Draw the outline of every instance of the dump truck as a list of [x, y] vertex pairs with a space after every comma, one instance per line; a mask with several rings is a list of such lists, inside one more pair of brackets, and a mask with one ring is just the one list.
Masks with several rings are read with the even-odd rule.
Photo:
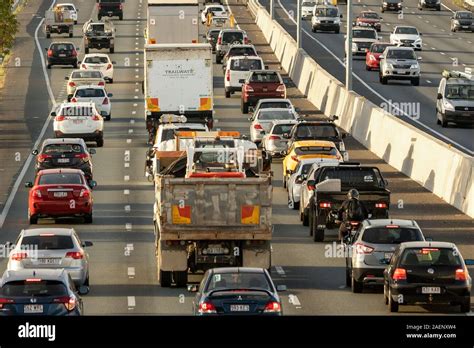
[[56, 7], [51, 10], [46, 11], [45, 14], [44, 28], [46, 36], [46, 38], [50, 38], [52, 33], [61, 34], [67, 34], [71, 38], [73, 37], [74, 17], [74, 13], [71, 11], [63, 7]]
[[271, 268], [272, 211], [272, 196], [271, 175], [264, 173], [254, 177], [247, 177], [244, 168], [244, 148], [214, 148], [205, 146], [200, 148], [189, 146], [186, 152], [187, 164], [185, 177], [176, 177], [172, 175], [157, 175], [155, 182], [154, 226], [158, 277], [161, 287], [169, 287], [174, 282], [179, 288], [187, 285], [188, 273], [198, 273], [214, 267], [231, 266]]

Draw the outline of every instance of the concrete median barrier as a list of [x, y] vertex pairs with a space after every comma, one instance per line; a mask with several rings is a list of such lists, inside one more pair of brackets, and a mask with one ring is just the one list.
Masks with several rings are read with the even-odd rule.
[[338, 115], [337, 124], [350, 133], [358, 141], [389, 164], [470, 217], [474, 217], [473, 157], [463, 153], [443, 142], [419, 130], [403, 120], [353, 92], [346, 91], [343, 84], [322, 68], [302, 49], [298, 50], [296, 42], [277, 21], [272, 21], [266, 9], [254, 0], [248, 0], [248, 7], [255, 17], [255, 21], [278, 58], [282, 67], [286, 70], [299, 90], [320, 110], [326, 115]]

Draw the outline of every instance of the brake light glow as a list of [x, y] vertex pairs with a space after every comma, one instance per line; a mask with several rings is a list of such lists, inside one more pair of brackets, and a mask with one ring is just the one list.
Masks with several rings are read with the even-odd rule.
[[382, 202], [383, 203], [377, 203], [375, 204], [375, 208], [387, 208], [387, 204]]
[[269, 313], [276, 313], [281, 311], [281, 306], [279, 302], [273, 301], [268, 303], [267, 303], [264, 309], [264, 312]]
[[41, 198], [42, 196], [41, 191], [39, 190], [34, 190], [33, 193], [33, 197], [36, 198]]
[[299, 162], [299, 160], [298, 156], [294, 155], [292, 155], [291, 158], [293, 161], [298, 162]]
[[73, 311], [76, 306], [76, 301], [75, 297], [64, 296], [62, 297], [57, 298], [52, 302], [57, 303], [62, 303], [68, 311]]
[[320, 208], [331, 208], [331, 203], [329, 202], [320, 202], [319, 205]]
[[249, 85], [245, 85], [245, 91], [248, 92], [254, 92], [254, 89]]
[[226, 73], [226, 80], [229, 81], [230, 81], [230, 70], [227, 70]]
[[85, 64], [81, 64], [81, 66], [83, 69], [87, 69], [87, 65]]
[[52, 57], [53, 56], [53, 52], [50, 48], [47, 52], [47, 56], [50, 57]]
[[281, 139], [280, 136], [274, 135], [272, 135], [267, 139], [272, 140], [279, 140]]
[[80, 195], [78, 195], [82, 198], [86, 198], [90, 197], [90, 193], [88, 189], [81, 189]]
[[361, 243], [356, 243], [355, 246], [355, 250], [357, 254], [369, 254], [373, 252], [374, 248], [367, 246]]
[[47, 159], [52, 158], [52, 156], [51, 155], [43, 154], [39, 154], [37, 158], [38, 162], [42, 163], [43, 162]]
[[92, 118], [92, 120], [97, 121], [101, 120], [101, 116], [97, 115], [94, 115]]
[[77, 55], [78, 55], [76, 50], [74, 49], [73, 48], [72, 55], [73, 57], [77, 57]]
[[455, 271], [455, 280], [460, 281], [466, 281], [468, 277], [467, 274], [468, 273], [466, 269], [464, 269], [460, 268]]
[[43, 237], [51, 237], [56, 235], [53, 233], [41, 233], [40, 236]]
[[76, 101], [77, 103], [77, 98], [75, 97], [74, 96], [71, 100], [71, 102], [75, 103]]
[[222, 37], [218, 37], [217, 44], [222, 44]]
[[423, 255], [427, 255], [431, 253], [431, 252], [435, 252], [440, 250], [436, 248], [424, 248], [421, 250], [421, 254]]
[[244, 44], [248, 44], [248, 37], [244, 37]]
[[20, 253], [15, 253], [11, 255], [12, 260], [16, 261], [20, 261], [28, 257], [27, 253], [25, 252], [18, 252]]
[[112, 68], [112, 64], [108, 63], [110, 64], [108, 64], [106, 69], [108, 70]]
[[396, 268], [394, 272], [392, 278], [392, 279], [397, 280], [405, 280], [407, 279], [406, 270], [402, 268]]
[[78, 259], [83, 259], [83, 255], [84, 256], [82, 252], [67, 252], [65, 257], [69, 258]]
[[260, 130], [263, 130], [263, 128], [260, 124], [256, 123], [258, 124], [254, 124], [253, 128], [254, 126], [254, 129]]
[[82, 154], [77, 154], [76, 153], [75, 158], [85, 159], [88, 159], [89, 157], [89, 155], [85, 153], [80, 153]]
[[65, 120], [65, 116], [61, 115], [55, 117], [55, 121], [63, 121]]
[[98, 86], [105, 86], [105, 83], [102, 81], [101, 80], [98, 84]]
[[395, 225], [386, 225], [385, 227], [390, 229], [393, 228], [398, 228], [401, 226]]
[[203, 302], [199, 304], [199, 307], [198, 312], [201, 313], [215, 313], [217, 312], [215, 307], [212, 303], [208, 302]]
[[14, 300], [10, 299], [2, 298], [0, 298], [0, 309], [4, 309], [3, 308], [5, 304], [9, 304], [14, 303]]
[[67, 84], [71, 87], [75, 87], [76, 86], [75, 82], [70, 82]]
[[43, 280], [39, 278], [28, 278], [24, 281], [28, 283], [35, 283], [40, 282]]
[[276, 90], [278, 92], [285, 92], [285, 86], [284, 84], [280, 84]]

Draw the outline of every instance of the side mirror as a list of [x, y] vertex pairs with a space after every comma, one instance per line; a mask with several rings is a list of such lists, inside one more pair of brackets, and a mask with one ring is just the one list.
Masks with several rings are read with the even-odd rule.
[[93, 190], [96, 186], [97, 188], [97, 182], [93, 180], [92, 179], [89, 183], [89, 185]]
[[33, 183], [31, 182], [26, 182], [25, 185], [26, 188], [32, 188], [33, 187]]
[[261, 130], [260, 133], [261, 135], [265, 135], [265, 131], [263, 130]]
[[343, 17], [343, 15], [341, 13], [340, 16], [341, 20]]
[[196, 284], [191, 284], [187, 286], [188, 293], [189, 292], [197, 292], [198, 290], [198, 285]]
[[83, 61], [78, 61], [78, 65], [80, 65], [82, 62]]
[[69, 80], [69, 77], [67, 76], [66, 75], [64, 79], [67, 81]]
[[420, 57], [417, 57], [417, 60], [422, 60], [422, 59], [421, 55]]
[[92, 148], [93, 149], [89, 149], [89, 153], [92, 154], [96, 154], [96, 150]]
[[85, 285], [78, 287], [78, 293], [81, 295], [87, 295], [89, 293], [90, 289], [88, 286], [83, 286]]
[[310, 186], [314, 187], [315, 185], [315, 180], [308, 180], [307, 183], [308, 188]]
[[280, 150], [280, 155], [282, 156], [286, 156], [287, 155], [287, 151], [286, 150], [282, 150], [281, 152]]
[[50, 49], [46, 47], [45, 50], [46, 51], [48, 51]]
[[265, 70], [268, 70], [270, 68], [268, 67], [270, 66], [266, 65], [264, 66]]
[[423, 34], [421, 33], [418, 34], [421, 36], [423, 36]]
[[441, 93], [437, 93], [437, 98], [438, 100], [443, 98], [442, 94]]
[[380, 60], [385, 59], [385, 56], [384, 55], [380, 55], [379, 58]]
[[56, 112], [51, 112], [50, 116], [55, 117], [57, 115]]
[[89, 247], [93, 246], [93, 242], [89, 241], [86, 241], [82, 243], [82, 247]]
[[114, 96], [113, 95], [112, 93], [108, 93], [107, 95], [109, 98]]
[[287, 286], [282, 284], [283, 285], [277, 285], [277, 290], [278, 292], [282, 292], [287, 291]]
[[7, 248], [7, 249], [13, 246], [13, 243], [9, 241], [6, 241], [3, 246], [5, 247], [3, 248]]
[[117, 64], [116, 61], [112, 61], [112, 64], [115, 65]]
[[34, 155], [34, 156], [38, 155], [39, 151], [36, 149], [32, 151], [32, 155]]

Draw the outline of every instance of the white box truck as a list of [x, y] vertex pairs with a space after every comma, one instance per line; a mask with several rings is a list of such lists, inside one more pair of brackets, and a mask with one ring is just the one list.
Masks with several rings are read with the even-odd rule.
[[199, 43], [199, 0], [148, 0], [147, 17], [147, 28], [146, 33], [147, 43], [154, 44], [179, 43]]
[[160, 117], [164, 114], [184, 115], [190, 123], [206, 123], [211, 130], [213, 115], [213, 70], [211, 44], [146, 44], [144, 57], [145, 75], [143, 90], [145, 97], [145, 109], [146, 125], [152, 140], [153, 135], [159, 124]]

